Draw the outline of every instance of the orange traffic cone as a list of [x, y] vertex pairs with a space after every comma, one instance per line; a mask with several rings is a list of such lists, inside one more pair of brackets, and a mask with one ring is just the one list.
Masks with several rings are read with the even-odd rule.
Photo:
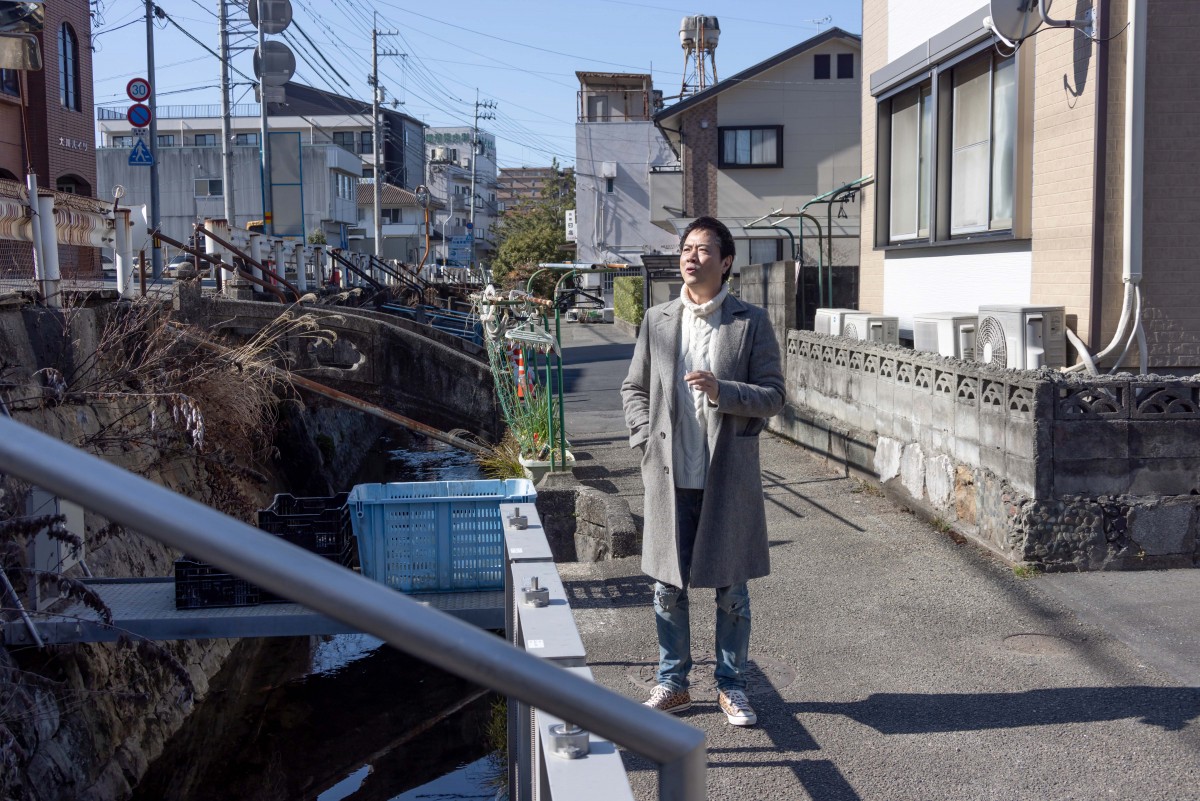
[[523, 348], [518, 345], [516, 349], [517, 377], [517, 396], [522, 399], [525, 397], [526, 383], [526, 377], [523, 354]]

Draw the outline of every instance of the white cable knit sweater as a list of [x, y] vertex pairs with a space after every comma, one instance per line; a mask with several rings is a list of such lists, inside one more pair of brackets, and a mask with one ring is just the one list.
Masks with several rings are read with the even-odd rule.
[[675, 487], [703, 490], [705, 483], [711, 441], [715, 436], [720, 421], [715, 407], [709, 404], [705, 393], [690, 389], [683, 377], [686, 373], [696, 370], [712, 370], [713, 350], [721, 315], [717, 313], [729, 293], [725, 285], [712, 300], [702, 304], [693, 303], [684, 286], [680, 295], [683, 306], [681, 322], [680, 352], [677, 361], [673, 455]]

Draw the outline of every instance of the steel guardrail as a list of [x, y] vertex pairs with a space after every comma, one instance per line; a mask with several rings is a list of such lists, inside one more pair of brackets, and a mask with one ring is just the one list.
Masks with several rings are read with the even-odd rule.
[[669, 801], [699, 801], [705, 797], [706, 748], [704, 732], [517, 649], [501, 639], [428, 608], [390, 588], [69, 445], [9, 418], [0, 417], [0, 469], [73, 501], [120, 524], [218, 566], [285, 598], [300, 599], [305, 606], [377, 637], [440, 668], [591, 731], [658, 764], [660, 798]]

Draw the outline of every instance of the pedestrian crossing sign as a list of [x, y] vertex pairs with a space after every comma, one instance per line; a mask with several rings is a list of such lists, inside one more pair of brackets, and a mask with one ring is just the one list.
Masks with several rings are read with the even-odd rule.
[[154, 164], [154, 158], [144, 139], [139, 138], [135, 143], [129, 155], [128, 162], [129, 166], [150, 166]]

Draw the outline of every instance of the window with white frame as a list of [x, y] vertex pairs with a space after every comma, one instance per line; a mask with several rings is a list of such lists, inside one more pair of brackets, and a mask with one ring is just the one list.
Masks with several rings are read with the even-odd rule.
[[240, 146], [258, 146], [259, 142], [259, 133], [236, 133], [234, 143]]
[[878, 167], [880, 202], [877, 220], [877, 245], [946, 241], [995, 234], [1013, 234], [1017, 213], [1019, 180], [1017, 159], [1019, 86], [1017, 56], [1002, 56], [986, 44], [926, 70], [878, 98]]
[[196, 198], [215, 197], [219, 197], [223, 196], [223, 184], [221, 179], [196, 179], [194, 182], [194, 194]]
[[353, 176], [339, 172], [333, 172], [334, 192], [335, 196], [342, 199], [355, 201], [357, 199], [356, 192], [357, 186], [357, 182]]
[[720, 127], [718, 139], [718, 167], [723, 168], [783, 167], [782, 144], [782, 125], [770, 126]]
[[132, 147], [134, 143], [132, 134], [128, 136], [118, 135], [112, 135], [110, 138], [110, 147]]
[[767, 264], [782, 260], [783, 256], [782, 240], [774, 238], [753, 238], [749, 240], [748, 264]]

